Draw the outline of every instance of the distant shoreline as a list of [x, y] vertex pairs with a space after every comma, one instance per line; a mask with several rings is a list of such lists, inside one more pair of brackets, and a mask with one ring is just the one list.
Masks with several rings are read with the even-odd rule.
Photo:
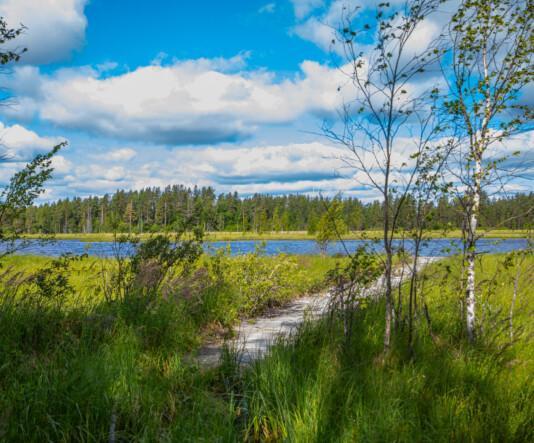
[[[286, 231], [282, 232], [267, 232], [260, 234], [252, 232], [205, 232], [204, 241], [242, 241], [255, 240], [259, 241], [266, 240], [315, 240], [315, 236], [307, 233], [306, 231]], [[90, 234], [78, 233], [71, 233], [67, 234], [56, 234], [52, 236], [56, 240], [76, 240], [86, 242], [112, 241], [114, 237], [114, 233], [94, 233]], [[482, 236], [486, 238], [525, 238], [529, 235], [527, 230], [489, 230]], [[381, 239], [382, 233], [377, 230], [370, 230], [366, 231], [353, 231], [341, 237], [346, 240], [373, 239]], [[444, 231], [440, 230], [435, 230], [427, 232], [427, 236], [431, 238], [461, 238], [461, 230]], [[29, 239], [42, 237], [45, 234], [27, 234], [22, 237]], [[137, 236], [142, 240], [156, 234], [144, 233]], [[394, 238], [402, 238], [402, 233], [398, 233]], [[405, 238], [409, 238], [409, 234], [405, 233]]]

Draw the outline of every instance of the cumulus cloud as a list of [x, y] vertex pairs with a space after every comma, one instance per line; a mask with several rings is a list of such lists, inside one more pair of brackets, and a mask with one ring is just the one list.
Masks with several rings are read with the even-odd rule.
[[73, 50], [79, 49], [84, 44], [87, 20], [84, 14], [84, 9], [89, 0], [0, 0], [0, 15], [6, 19], [9, 26], [16, 27], [22, 24], [27, 28], [22, 36], [12, 43], [20, 48], [24, 47], [28, 48], [28, 52], [23, 55], [22, 62], [36, 64], [44, 64], [59, 61], [69, 57]]
[[[54, 178], [50, 183], [51, 191], [44, 199], [51, 199], [59, 196], [100, 195], [120, 189], [139, 189], [155, 186], [164, 187], [170, 184], [182, 184], [186, 186], [213, 186], [217, 192], [238, 192], [243, 195], [258, 193], [286, 194], [293, 193], [334, 195], [340, 192], [345, 196], [352, 196], [368, 201], [380, 198], [378, 192], [369, 185], [369, 178], [362, 172], [348, 167], [344, 160], [350, 157], [350, 152], [341, 146], [318, 141], [314, 142], [241, 146], [197, 147], [177, 148], [170, 150], [161, 147], [143, 145], [143, 149], [123, 148], [110, 148], [108, 154], [88, 155], [86, 161], [70, 161], [66, 158], [56, 157]], [[517, 172], [521, 170], [523, 179], [507, 182], [504, 189], [509, 192], [530, 190], [533, 167], [532, 146], [534, 131], [513, 137], [507, 145], [496, 145], [491, 154], [499, 158], [516, 150], [522, 150], [525, 155], [511, 158], [504, 166]], [[393, 176], [399, 186], [405, 183], [414, 160], [410, 156], [414, 150], [413, 138], [399, 137], [392, 160]], [[369, 156], [368, 163], [374, 181], [381, 183], [383, 178], [376, 162]], [[11, 172], [13, 163], [0, 166], [0, 177]], [[122, 161], [117, 159], [124, 156], [130, 159]], [[74, 154], [66, 150], [65, 157]]]
[[125, 162], [130, 160], [136, 157], [137, 153], [134, 149], [130, 148], [119, 148], [117, 149], [113, 149], [101, 154], [95, 154], [94, 157], [99, 159], [116, 162]]
[[72, 171], [73, 165], [71, 161], [66, 158], [62, 155], [55, 155], [52, 159], [51, 165], [54, 171], [53, 173], [54, 177], [64, 176]]
[[[291, 32], [303, 39], [313, 43], [326, 52], [334, 52], [342, 56], [344, 55], [343, 47], [338, 41], [338, 31], [350, 16], [355, 21], [356, 29], [361, 29], [369, 12], [377, 9], [378, 5], [386, 2], [370, 0], [332, 0], [326, 5], [313, 15], [303, 14], [298, 14], [295, 8], [297, 22]], [[450, 19], [451, 9], [442, 8], [420, 24], [408, 42], [405, 50], [408, 55], [419, 54], [424, 51], [432, 40], [438, 37], [443, 26]], [[406, 0], [389, 0], [388, 4], [391, 11], [404, 7]], [[366, 53], [373, 47], [368, 44], [360, 44], [361, 49]], [[313, 8], [321, 7], [322, 2]], [[310, 5], [305, 0], [303, 4]]]
[[[6, 185], [14, 174], [23, 169], [26, 164], [38, 154], [49, 152], [55, 146], [65, 140], [65, 138], [40, 136], [35, 132], [17, 124], [10, 126], [0, 122], [0, 153], [2, 156], [2, 161], [0, 161], [0, 185]], [[72, 170], [72, 162], [61, 154], [57, 154], [52, 158], [53, 176], [57, 183]]]
[[324, 5], [324, 0], [291, 0], [293, 4], [294, 10], [295, 15], [297, 19], [301, 19], [305, 17], [309, 14], [314, 10]]
[[207, 179], [216, 184], [226, 186], [254, 184], [265, 184], [273, 182], [278, 182], [290, 185], [303, 181], [312, 182], [335, 179], [338, 170], [342, 165], [337, 158], [342, 151], [338, 148], [317, 142], [309, 143], [267, 146], [259, 146], [219, 149], [210, 147], [202, 150], [194, 149], [184, 149], [176, 150], [174, 155], [179, 173], [185, 174], [189, 173]]
[[31, 159], [37, 154], [49, 151], [55, 146], [65, 139], [58, 137], [46, 137], [40, 136], [36, 133], [18, 124], [7, 126], [0, 122], [0, 145], [4, 155], [8, 161], [26, 161]]
[[[320, 14], [311, 16], [305, 21], [296, 25], [293, 30], [294, 33], [303, 39], [313, 42], [318, 46], [325, 51], [336, 50], [338, 49], [336, 45], [331, 42], [336, 39], [336, 32], [339, 28], [343, 19], [350, 12], [354, 11], [361, 3], [357, 0], [334, 0], [329, 4], [328, 8]], [[297, 18], [300, 16], [296, 14]]]
[[265, 13], [270, 14], [274, 13], [276, 9], [276, 3], [272, 2], [270, 3], [268, 3], [259, 8], [258, 13], [263, 14]]
[[337, 147], [317, 142], [295, 144], [241, 147], [229, 147], [183, 148], [166, 151], [165, 157], [154, 155], [138, 155], [127, 164], [111, 164], [102, 157], [91, 156], [92, 161], [71, 163], [65, 159], [59, 159], [58, 163], [59, 169], [55, 179], [50, 183], [52, 191], [46, 198], [59, 195], [75, 195], [102, 194], [112, 192], [118, 189], [139, 189], [150, 186], [164, 187], [170, 184], [183, 184], [187, 186], [212, 186], [219, 192], [238, 192], [246, 195], [257, 192], [284, 193], [317, 193], [334, 194], [340, 191], [350, 193], [362, 188], [351, 178], [351, 172], [343, 170], [343, 164], [338, 158], [344, 150]]
[[116, 138], [174, 145], [216, 143], [242, 140], [252, 135], [260, 124], [276, 124], [292, 122], [304, 114], [317, 114], [323, 116], [338, 109], [342, 98], [336, 87], [346, 79], [339, 70], [311, 61], [303, 61], [300, 72], [289, 78], [279, 80], [267, 71], [242, 71], [243, 55], [231, 59], [205, 59], [181, 61], [165, 66], [157, 64], [139, 67], [133, 71], [115, 75], [88, 67], [62, 69], [50, 74], [44, 74], [34, 67], [16, 68], [9, 85], [18, 97], [18, 105], [2, 111], [12, 117], [27, 118], [36, 117], [63, 127]]

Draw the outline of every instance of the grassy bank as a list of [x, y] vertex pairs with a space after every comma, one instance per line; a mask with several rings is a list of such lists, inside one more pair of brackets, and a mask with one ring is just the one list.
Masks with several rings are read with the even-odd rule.
[[0, 330], [0, 441], [108, 441], [113, 434], [116, 441], [234, 441], [238, 436], [232, 404], [223, 394], [224, 387], [213, 376], [202, 373], [191, 359], [191, 355], [207, 336], [231, 334], [231, 327], [243, 316], [250, 316], [302, 293], [321, 288], [324, 274], [334, 263], [334, 259], [315, 257], [283, 257], [270, 258], [254, 255], [235, 258], [220, 255], [201, 258], [189, 273], [176, 280], [172, 274], [167, 284], [161, 287], [157, 298], [150, 301], [133, 293], [107, 299], [105, 287], [116, 276], [117, 262], [90, 258], [75, 261], [62, 268], [55, 260], [39, 257], [11, 257], [5, 260], [1, 271]]
[[[467, 346], [459, 313], [459, 262], [453, 258], [426, 270], [425, 295], [433, 333], [423, 316], [419, 316], [413, 357], [406, 350], [406, 325], [400, 324], [389, 357], [382, 355], [383, 305], [371, 301], [356, 312], [351, 340], [345, 339], [338, 319], [305, 325], [291, 342], [277, 344], [268, 358], [243, 371], [238, 371], [229, 354], [220, 368], [204, 371], [190, 358], [208, 335], [227, 336], [239, 317], [252, 315], [304, 292], [321, 288], [326, 271], [337, 263], [333, 257], [264, 257], [257, 255], [233, 258], [222, 255], [201, 258], [189, 273], [161, 287], [157, 298], [148, 303], [134, 295], [107, 300], [104, 281], [116, 270], [114, 261], [88, 258], [70, 263], [67, 269], [44, 273], [56, 263], [48, 258], [10, 257], [2, 269], [3, 295], [0, 305], [0, 441], [109, 441], [111, 436], [117, 441], [333, 441], [532, 441], [534, 410], [532, 324], [530, 317], [534, 304], [530, 277], [534, 263], [532, 255], [518, 267], [501, 265], [502, 256], [487, 256], [479, 263], [481, 295], [479, 305], [485, 328], [476, 347]], [[515, 337], [511, 346], [507, 319], [515, 276], [519, 275], [513, 327]], [[62, 290], [70, 284], [73, 291]]]
[[[315, 240], [315, 236], [307, 233], [306, 231], [286, 231], [282, 232], [267, 232], [259, 234], [252, 232], [207, 232], [205, 236], [206, 241], [272, 240]], [[77, 240], [87, 242], [113, 241], [114, 237], [113, 233], [100, 233], [86, 234], [78, 233], [76, 234], [55, 234], [53, 237], [59, 240]], [[487, 238], [525, 238], [529, 235], [527, 230], [514, 230], [496, 229], [487, 231], [484, 236]], [[382, 239], [383, 232], [376, 230], [368, 230], [366, 231], [352, 231], [342, 236], [345, 240], [356, 239]], [[444, 231], [436, 230], [428, 232], [428, 237], [433, 238], [461, 238], [462, 234], [460, 230]], [[40, 237], [36, 234], [34, 235], [28, 234], [24, 237], [30, 239]], [[140, 234], [139, 237], [145, 239], [155, 234]], [[398, 233], [396, 237], [401, 238], [402, 234]]]
[[354, 330], [349, 342], [344, 338], [341, 324], [336, 321], [304, 326], [294, 341], [277, 345], [270, 357], [256, 364], [239, 383], [239, 389], [245, 395], [248, 412], [244, 427], [245, 434], [249, 439], [274, 441], [369, 442], [395, 441], [404, 442], [476, 441], [480, 442], [533, 441], [534, 387], [532, 376], [534, 372], [531, 313], [534, 306], [530, 274], [534, 265], [533, 256], [521, 265], [519, 291], [515, 306], [514, 339], [510, 339], [507, 319], [513, 294], [513, 284], [517, 269], [503, 267], [497, 257], [485, 257], [479, 266], [482, 294], [478, 311], [485, 319], [485, 331], [481, 333], [477, 347], [468, 346], [463, 336], [463, 323], [459, 320], [458, 261], [451, 260], [427, 269], [426, 296], [432, 327], [432, 336], [425, 318], [419, 318], [413, 357], [408, 353], [406, 324], [398, 330], [391, 354], [385, 359], [382, 353], [383, 309], [382, 303], [370, 303], [356, 313]]

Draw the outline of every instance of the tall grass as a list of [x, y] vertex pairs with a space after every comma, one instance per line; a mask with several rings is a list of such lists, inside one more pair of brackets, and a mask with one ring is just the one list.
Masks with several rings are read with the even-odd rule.
[[[212, 324], [229, 329], [247, 310], [248, 302], [239, 294], [248, 293], [234, 277], [243, 275], [246, 259], [269, 273], [276, 262], [285, 263], [286, 259], [257, 257], [223, 258], [225, 274], [217, 276], [208, 257], [201, 259], [189, 277], [176, 282], [145, 309], [140, 309], [135, 297], [107, 301], [102, 286], [102, 273], [113, 271], [114, 261], [89, 258], [72, 262], [64, 272], [47, 273], [54, 263], [51, 259], [30, 257], [10, 257], [4, 262], [0, 306], [0, 441], [239, 441], [240, 429], [235, 426], [236, 409], [218, 373], [204, 373], [191, 357], [197, 349]], [[290, 261], [295, 265], [293, 283], [269, 294], [271, 302], [279, 302], [316, 288], [328, 266], [316, 259], [304, 257]], [[261, 276], [257, 268], [254, 275]]]
[[[230, 241], [253, 240], [263, 241], [264, 240], [316, 240], [316, 235], [310, 234], [306, 231], [270, 231], [259, 233], [248, 231], [244, 232], [228, 231], [212, 231], [206, 232], [205, 241]], [[89, 234], [83, 233], [56, 233], [53, 237], [58, 240], [78, 240], [87, 242], [110, 241], [114, 240], [114, 233], [93, 233]], [[525, 229], [489, 229], [483, 234], [487, 238], [524, 238], [528, 237], [529, 231]], [[364, 231], [351, 231], [342, 235], [342, 239], [381, 239], [383, 233], [379, 230], [366, 230]], [[461, 230], [456, 229], [452, 230], [437, 230], [429, 231], [426, 235], [433, 238], [461, 238], [462, 234]], [[145, 239], [154, 235], [154, 233], [139, 233], [140, 239]], [[24, 237], [29, 239], [36, 238], [40, 238], [41, 234], [26, 234]], [[403, 238], [402, 233], [396, 233], [397, 238]]]
[[[498, 333], [499, 326], [506, 318], [497, 315], [485, 321], [492, 329], [481, 333], [478, 347], [470, 347], [463, 336], [457, 301], [458, 262], [451, 260], [426, 271], [436, 282], [428, 289], [427, 298], [432, 319], [433, 337], [429, 333], [425, 320], [421, 318], [415, 345], [415, 357], [407, 352], [406, 330], [398, 330], [391, 355], [382, 355], [383, 307], [381, 303], [370, 303], [358, 310], [350, 343], [345, 339], [341, 322], [326, 319], [316, 324], [305, 324], [296, 336], [274, 347], [269, 357], [255, 364], [245, 375], [243, 387], [248, 413], [243, 432], [246, 438], [257, 441], [349, 442], [478, 441], [483, 442], [534, 441], [534, 404], [532, 328], [530, 317], [534, 303], [530, 276], [524, 275], [521, 306], [517, 312], [517, 326], [524, 328], [521, 336], [510, 347], [508, 333]], [[497, 257], [487, 257], [479, 264], [483, 282], [495, 279], [498, 289], [492, 292], [485, 288], [481, 310], [488, 309], [507, 311], [511, 300], [511, 269], [507, 272], [499, 265]], [[534, 261], [531, 257], [524, 265], [524, 272], [531, 271]]]
[[[129, 299], [109, 302], [99, 288], [102, 260], [86, 259], [72, 263], [68, 275], [72, 293], [58, 291], [63, 280], [23, 280], [14, 304], [5, 303], [14, 286], [4, 279], [0, 316], [0, 441], [230, 441], [362, 442], [373, 441], [533, 441], [534, 393], [531, 313], [533, 306], [531, 271], [534, 264], [532, 256], [522, 263], [514, 323], [515, 334], [510, 339], [507, 317], [517, 268], [502, 265], [502, 257], [491, 256], [480, 262], [481, 310], [484, 320], [477, 347], [468, 346], [463, 333], [458, 283], [460, 267], [454, 258], [426, 270], [425, 297], [432, 323], [432, 335], [424, 315], [418, 316], [413, 355], [407, 351], [407, 330], [401, 321], [389, 356], [382, 354], [383, 308], [381, 302], [369, 302], [356, 310], [351, 339], [344, 337], [342, 324], [335, 315], [314, 323], [305, 323], [296, 334], [273, 347], [269, 356], [247, 368], [238, 368], [231, 352], [227, 353], [220, 368], [206, 370], [199, 367], [192, 356], [206, 335], [218, 325], [228, 329], [243, 315], [248, 315], [247, 288], [236, 288], [246, 268], [267, 271], [288, 258], [248, 258], [252, 263], [222, 257], [224, 263], [199, 261], [196, 269], [171, 292], [166, 292], [144, 310]], [[268, 303], [276, 303], [321, 286], [322, 277], [336, 259], [302, 257], [293, 259], [291, 290], [271, 294]], [[50, 260], [13, 257], [7, 263], [18, 276], [13, 283], [50, 265]], [[47, 290], [39, 292], [33, 285]]]

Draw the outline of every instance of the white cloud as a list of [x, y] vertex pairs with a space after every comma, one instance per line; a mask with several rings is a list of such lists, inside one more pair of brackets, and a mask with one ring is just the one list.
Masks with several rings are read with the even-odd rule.
[[336, 38], [336, 28], [323, 22], [318, 18], [312, 17], [301, 24], [294, 27], [293, 32], [301, 38], [308, 41], [312, 42], [324, 51], [328, 52], [331, 51], [337, 52], [338, 48]]
[[244, 194], [259, 192], [289, 193], [294, 192], [310, 193], [315, 192], [335, 193], [341, 190], [352, 192], [357, 184], [351, 178], [342, 176], [342, 163], [336, 158], [344, 151], [340, 148], [317, 142], [285, 145], [213, 148], [183, 148], [165, 151], [165, 156], [151, 154], [144, 157], [139, 154], [128, 166], [116, 165], [110, 166], [108, 160], [98, 157], [88, 164], [82, 163], [74, 167], [70, 163], [60, 170], [57, 178], [51, 181], [50, 186], [54, 191], [47, 198], [63, 194], [74, 195], [102, 194], [112, 192], [118, 189], [139, 189], [150, 186], [164, 187], [170, 184], [183, 184], [187, 186], [212, 186], [219, 192], [230, 192], [237, 191]]
[[256, 146], [222, 149], [218, 148], [192, 149], [175, 149], [173, 157], [176, 161], [177, 173], [185, 175], [190, 174], [194, 176], [206, 178], [219, 185], [228, 186], [246, 184], [263, 184], [275, 181], [293, 183], [301, 181], [308, 181], [330, 179], [335, 178], [336, 170], [343, 165], [335, 157], [341, 154], [342, 150], [332, 146], [317, 142], [309, 143], [267, 146]]
[[270, 14], [274, 13], [276, 9], [276, 3], [272, 2], [270, 3], [268, 3], [259, 8], [258, 13], [263, 14], [265, 13]]
[[30, 160], [35, 154], [46, 152], [50, 150], [65, 139], [58, 137], [43, 137], [32, 131], [20, 125], [16, 124], [11, 126], [7, 126], [0, 122], [0, 144], [8, 161], [25, 161]]
[[[340, 192], [346, 196], [353, 196], [369, 201], [380, 197], [376, 190], [369, 186], [369, 179], [362, 172], [349, 168], [342, 158], [350, 157], [350, 152], [341, 146], [319, 141], [314, 142], [264, 145], [177, 148], [170, 150], [156, 146], [143, 145], [143, 149], [137, 148], [137, 155], [124, 163], [110, 163], [109, 157], [115, 157], [116, 153], [128, 148], [111, 149], [108, 156], [88, 154], [88, 162], [78, 159], [71, 163], [68, 159], [57, 157], [55, 178], [50, 182], [51, 193], [47, 197], [90, 195], [100, 195], [120, 189], [139, 189], [156, 186], [163, 187], [172, 184], [182, 184], [186, 186], [213, 186], [218, 193], [235, 191], [245, 195], [256, 193], [272, 193], [283, 194], [296, 193], [334, 195]], [[524, 156], [512, 158], [505, 166], [517, 170], [518, 166], [527, 175], [533, 175], [532, 151], [534, 131], [514, 138], [504, 146], [496, 145], [491, 155], [509, 154], [518, 148], [524, 152]], [[409, 157], [415, 150], [412, 138], [402, 137], [397, 140], [392, 160], [393, 176], [399, 186], [405, 183], [410, 166], [415, 161]], [[506, 189], [511, 192], [518, 190], [525, 191], [531, 189], [531, 183], [525, 178], [507, 183]], [[374, 180], [381, 184], [383, 178], [375, 160], [369, 155], [367, 162]], [[7, 173], [6, 166], [12, 172], [12, 164], [0, 165], [0, 178]], [[65, 156], [74, 154], [66, 151]], [[530, 162], [530, 168], [524, 168]], [[407, 167], [400, 166], [407, 162]]]
[[[0, 153], [3, 157], [0, 163], [0, 184], [5, 186], [14, 174], [23, 169], [27, 162], [33, 159], [35, 155], [48, 152], [55, 146], [65, 140], [65, 138], [40, 136], [37, 133], [17, 124], [10, 126], [4, 124], [0, 122]], [[60, 180], [72, 170], [72, 163], [61, 154], [57, 154], [52, 158], [53, 176], [56, 180]]]
[[[308, 16], [305, 21], [300, 20], [308, 14], [297, 15], [297, 23], [291, 31], [300, 37], [313, 43], [326, 52], [332, 51], [342, 56], [344, 55], [342, 44], [338, 40], [338, 30], [345, 25], [350, 16], [358, 30], [363, 28], [364, 13], [377, 9], [378, 5], [382, 3], [389, 3], [390, 11], [399, 11], [405, 4], [405, 0], [391, 0], [387, 2], [368, 0], [333, 0], [318, 14]], [[419, 25], [408, 42], [406, 50], [407, 54], [419, 53], [425, 49], [432, 40], [438, 37], [443, 25], [450, 20], [451, 11], [442, 8]], [[360, 45], [362, 50], [366, 53], [373, 47], [368, 45]]]
[[[311, 16], [303, 22], [296, 25], [292, 31], [301, 38], [312, 42], [325, 51], [332, 51], [339, 52], [341, 49], [338, 44], [332, 44], [332, 41], [337, 39], [336, 32], [342, 24], [342, 21], [362, 3], [357, 0], [334, 0], [329, 5], [327, 9], [320, 14], [315, 16]], [[306, 14], [297, 15], [297, 9], [295, 9], [297, 18], [303, 18]]]
[[297, 19], [301, 19], [305, 17], [309, 14], [314, 10], [324, 5], [324, 0], [291, 0], [293, 4], [294, 10], [295, 15]]
[[308, 60], [301, 63], [301, 71], [292, 78], [277, 81], [271, 73], [265, 71], [241, 72], [244, 54], [231, 59], [205, 59], [182, 61], [167, 66], [153, 65], [140, 67], [133, 71], [113, 76], [89, 67], [58, 70], [52, 74], [42, 74], [33, 67], [16, 68], [9, 86], [18, 98], [20, 104], [2, 111], [12, 117], [27, 118], [37, 117], [63, 127], [117, 138], [167, 144], [204, 144], [240, 140], [254, 133], [259, 124], [291, 123], [306, 113], [325, 115], [338, 109], [342, 98], [336, 87], [346, 80], [340, 71]]
[[59, 61], [69, 57], [73, 50], [79, 49], [84, 44], [87, 20], [84, 14], [84, 9], [89, 0], [0, 0], [0, 15], [6, 19], [9, 26], [18, 27], [21, 23], [27, 28], [23, 35], [16, 39], [13, 44], [20, 48], [27, 47], [29, 51], [22, 56], [22, 62], [36, 64], [44, 64]]
[[73, 167], [72, 162], [67, 159], [62, 155], [55, 155], [52, 159], [52, 163], [51, 165], [54, 170], [53, 176], [56, 177], [59, 175], [63, 176], [71, 172]]
[[100, 154], [95, 154], [94, 157], [99, 159], [116, 162], [123, 162], [128, 161], [136, 157], [137, 153], [134, 149], [130, 148], [119, 148], [117, 149], [113, 149], [107, 152]]

